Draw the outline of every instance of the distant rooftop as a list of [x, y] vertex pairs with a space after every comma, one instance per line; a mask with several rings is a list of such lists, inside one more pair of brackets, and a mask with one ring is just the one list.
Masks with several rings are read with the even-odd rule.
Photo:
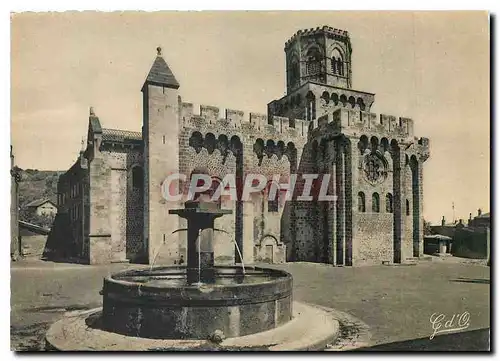
[[44, 198], [46, 199], [41, 199], [35, 200], [27, 204], [26, 207], [38, 207], [48, 202], [49, 202], [54, 205], [56, 204], [50, 199], [48, 198]]
[[490, 212], [482, 214], [480, 216], [474, 217], [477, 218], [484, 218], [482, 219], [486, 218], [490, 218]]

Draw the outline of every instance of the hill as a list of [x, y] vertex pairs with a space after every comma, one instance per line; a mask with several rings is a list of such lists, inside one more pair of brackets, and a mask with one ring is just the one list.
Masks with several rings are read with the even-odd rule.
[[25, 170], [18, 168], [21, 175], [21, 180], [19, 184], [19, 205], [22, 210], [25, 206], [25, 205], [32, 201], [44, 198], [47, 198], [57, 204], [57, 184], [59, 176], [65, 172], [63, 171], [40, 171], [36, 169], [27, 169]]

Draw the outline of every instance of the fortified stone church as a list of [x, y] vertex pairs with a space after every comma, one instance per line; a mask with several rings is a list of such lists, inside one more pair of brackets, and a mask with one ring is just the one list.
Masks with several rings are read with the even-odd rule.
[[[228, 264], [240, 261], [233, 242], [239, 245], [244, 263], [299, 261], [321, 262], [337, 265], [379, 264], [383, 262], [400, 263], [423, 254], [422, 182], [424, 161], [429, 157], [429, 139], [413, 137], [413, 119], [369, 113], [375, 99], [375, 94], [352, 89], [352, 49], [348, 31], [325, 27], [298, 31], [285, 45], [287, 89], [285, 97], [269, 102], [267, 114], [250, 113], [229, 109], [221, 114], [218, 107], [202, 105], [199, 110], [180, 99], [180, 85], [164, 59], [160, 48], [142, 88], [143, 106], [142, 133], [106, 128], [91, 107], [86, 145], [75, 164], [60, 178], [58, 186], [58, 215], [53, 230], [53, 250], [66, 257], [74, 257], [91, 264], [126, 261], [165, 264], [173, 264], [186, 254], [186, 234], [182, 231], [186, 226], [185, 221], [167, 211], [184, 206], [162, 197], [162, 183], [169, 174], [178, 173], [189, 175], [198, 169], [207, 170], [216, 183], [231, 173], [242, 179], [249, 173], [263, 174], [269, 179], [278, 174], [284, 180], [291, 174], [329, 174], [328, 194], [337, 195], [337, 201], [299, 201], [295, 199], [267, 199], [268, 188], [248, 201], [224, 200], [221, 206], [234, 212], [216, 220], [215, 262], [219, 264]], [[298, 180], [296, 190], [304, 185]]]

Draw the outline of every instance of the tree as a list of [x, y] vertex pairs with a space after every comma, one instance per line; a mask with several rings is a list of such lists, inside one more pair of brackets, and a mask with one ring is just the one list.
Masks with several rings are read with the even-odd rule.
[[52, 215], [45, 215], [47, 214], [39, 215], [37, 214], [31, 210], [24, 208], [20, 210], [19, 218], [23, 221], [47, 228], [51, 228], [55, 217]]

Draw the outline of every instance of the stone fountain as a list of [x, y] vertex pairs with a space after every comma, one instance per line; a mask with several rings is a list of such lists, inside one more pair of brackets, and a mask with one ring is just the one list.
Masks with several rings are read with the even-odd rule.
[[220, 209], [217, 203], [208, 201], [200, 197], [197, 201], [186, 202], [184, 209], [170, 210], [169, 214], [176, 214], [187, 220], [187, 267], [158, 267], [151, 270], [138, 270], [122, 272], [108, 277], [104, 281], [103, 296], [103, 322], [108, 330], [133, 336], [168, 339], [205, 339], [217, 331], [222, 333], [227, 337], [237, 337], [271, 329], [289, 321], [292, 316], [292, 277], [284, 271], [252, 267], [243, 268], [239, 266], [225, 267], [215, 266], [213, 249], [214, 235], [214, 220], [232, 211]]
[[177, 215], [187, 220], [187, 266], [159, 266], [148, 269], [130, 270], [110, 275], [104, 279], [102, 308], [68, 315], [51, 327], [46, 335], [47, 349], [66, 350], [149, 350], [196, 349], [209, 340], [220, 342], [227, 348], [262, 347], [271, 343], [275, 349], [308, 349], [313, 346], [323, 348], [338, 330], [338, 323], [326, 312], [314, 307], [298, 303], [292, 304], [292, 276], [288, 273], [277, 269], [243, 266], [215, 266], [214, 261], [214, 220], [232, 211], [223, 209], [204, 194], [194, 201], [186, 202], [184, 208], [168, 211], [173, 215]]

